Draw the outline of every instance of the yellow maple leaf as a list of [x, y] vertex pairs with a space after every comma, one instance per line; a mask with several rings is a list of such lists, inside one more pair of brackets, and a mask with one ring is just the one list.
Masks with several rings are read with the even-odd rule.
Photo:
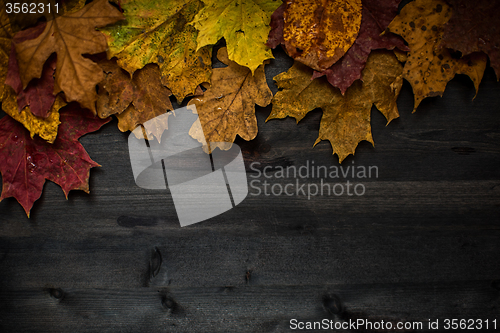
[[35, 134], [39, 136], [50, 143], [54, 142], [57, 136], [58, 131], [58, 127], [60, 123], [59, 118], [59, 110], [67, 104], [60, 95], [57, 95], [50, 112], [47, 118], [37, 117], [31, 113], [29, 106], [27, 106], [19, 112], [17, 100], [15, 92], [9, 85], [4, 85], [2, 108], [7, 114], [25, 126], [31, 134], [29, 135], [33, 138]]
[[487, 56], [482, 53], [474, 53], [460, 59], [453, 58], [448, 49], [440, 47], [445, 25], [451, 17], [452, 10], [443, 0], [418, 0], [408, 3], [390, 24], [388, 28], [391, 32], [401, 35], [407, 42], [411, 50], [406, 61], [403, 72], [404, 78], [410, 82], [414, 93], [414, 112], [425, 97], [442, 96], [448, 82], [457, 74], [467, 74], [474, 83], [477, 92], [486, 66]]
[[[224, 68], [215, 68], [212, 75], [211, 86], [202, 96], [192, 99], [188, 105], [195, 104], [203, 132], [196, 130], [196, 123], [190, 132], [191, 136], [201, 142], [225, 142], [232, 143], [238, 135], [245, 140], [252, 140], [256, 136], [258, 131], [255, 113], [255, 104], [263, 107], [268, 105], [272, 99], [272, 93], [267, 84], [263, 65], [256, 69], [254, 75], [249, 69], [229, 60], [226, 48], [220, 48], [216, 57], [221, 61], [229, 66]], [[222, 149], [227, 149], [231, 145], [217, 145]], [[200, 136], [204, 132], [205, 140]], [[211, 146], [212, 151], [216, 146]]]
[[196, 16], [192, 22], [195, 28], [199, 30], [197, 41], [198, 45], [197, 50], [204, 46], [216, 44], [221, 38], [225, 38], [227, 46], [227, 51], [229, 59], [241, 65], [250, 68], [252, 73], [267, 59], [273, 58], [272, 52], [265, 44], [267, 40], [270, 29], [269, 25], [272, 13], [278, 8], [281, 2], [274, 0], [203, 0], [205, 6]]
[[370, 118], [372, 105], [376, 106], [378, 110], [384, 114], [388, 122], [399, 116], [396, 101], [402, 85], [402, 67], [393, 52], [387, 51], [373, 51], [370, 55], [363, 73], [363, 82], [357, 81], [342, 95], [338, 89], [331, 86], [325, 78], [311, 79], [312, 69], [296, 61], [287, 72], [280, 74], [274, 78], [279, 88], [284, 89], [274, 96], [272, 112], [267, 120], [279, 118], [293, 117], [299, 122], [308, 112], [318, 108], [322, 108], [323, 114], [320, 125], [319, 135], [314, 145], [323, 140], [329, 140], [333, 149], [333, 154], [337, 154], [341, 163], [350, 154], [354, 154], [357, 144], [364, 140], [374, 143], [371, 132]]

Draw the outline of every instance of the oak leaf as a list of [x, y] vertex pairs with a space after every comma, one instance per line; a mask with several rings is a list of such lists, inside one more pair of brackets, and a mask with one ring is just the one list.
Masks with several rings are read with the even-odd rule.
[[30, 133], [31, 137], [38, 136], [50, 143], [54, 142], [58, 134], [58, 128], [60, 123], [59, 116], [59, 109], [66, 105], [64, 100], [59, 94], [56, 98], [47, 117], [45, 118], [35, 116], [31, 111], [29, 106], [24, 107], [19, 113], [17, 98], [15, 91], [9, 85], [5, 84], [2, 99], [2, 109], [11, 117], [23, 125]]
[[459, 51], [465, 56], [474, 52], [485, 52], [489, 57], [491, 66], [495, 71], [498, 80], [500, 77], [500, 24], [498, 24], [498, 14], [500, 11], [500, 1], [482, 0], [469, 1], [465, 0], [448, 0], [452, 8], [452, 15], [445, 27], [441, 45], [448, 48]]
[[467, 74], [473, 82], [477, 93], [486, 65], [486, 56], [481, 53], [475, 53], [460, 59], [453, 58], [448, 49], [438, 47], [442, 39], [444, 27], [451, 15], [451, 8], [443, 0], [416, 0], [406, 5], [388, 27], [390, 31], [400, 35], [407, 41], [411, 51], [404, 67], [404, 78], [410, 82], [414, 93], [414, 112], [425, 97], [442, 96], [448, 82], [457, 74]]
[[[171, 91], [162, 85], [160, 78], [160, 72], [157, 64], [150, 64], [135, 72], [131, 78], [129, 74], [119, 67], [114, 59], [110, 60], [103, 59], [98, 62], [106, 74], [105, 80], [100, 83], [97, 104], [97, 110], [99, 117], [104, 118], [114, 114], [118, 117], [118, 127], [122, 132], [134, 130], [137, 126], [166, 112], [173, 109], [172, 105], [169, 98]], [[147, 135], [152, 135], [160, 141], [164, 129], [160, 126], [149, 126], [148, 129], [153, 131]]]
[[402, 85], [402, 67], [393, 52], [380, 50], [371, 52], [363, 72], [364, 82], [356, 81], [343, 96], [339, 90], [331, 86], [324, 77], [311, 80], [312, 69], [296, 61], [287, 72], [280, 74], [274, 78], [279, 88], [283, 89], [274, 96], [272, 112], [267, 120], [279, 118], [294, 117], [298, 122], [309, 112], [317, 108], [322, 108], [323, 114], [320, 125], [319, 135], [314, 145], [323, 140], [329, 140], [333, 149], [333, 154], [337, 154], [341, 163], [350, 154], [354, 154], [357, 144], [364, 140], [374, 143], [371, 131], [370, 120], [372, 104], [384, 115], [389, 122], [399, 116], [396, 101]]
[[187, 23], [191, 21], [203, 5], [199, 0], [160, 1], [140, 0], [120, 0], [119, 3], [124, 12], [126, 20], [100, 30], [106, 35], [109, 45], [108, 58], [117, 57], [119, 65], [131, 74], [140, 69], [149, 63], [157, 63], [160, 69], [163, 84], [169, 87], [180, 103], [188, 95], [193, 94], [200, 83], [209, 81], [211, 74], [211, 47], [196, 48], [197, 30]]
[[285, 51], [294, 59], [318, 71], [325, 70], [334, 64], [344, 55], [354, 42], [359, 32], [362, 14], [362, 7], [361, 0], [287, 0], [284, 15], [284, 26], [283, 30]]
[[59, 130], [59, 135], [54, 143], [50, 144], [37, 137], [31, 139], [27, 130], [20, 124], [8, 116], [4, 116], [0, 121], [0, 157], [2, 161], [0, 165], [0, 172], [2, 173], [3, 187], [0, 200], [13, 196], [23, 207], [28, 217], [33, 204], [41, 195], [46, 178], [61, 186], [67, 198], [70, 190], [82, 190], [89, 193], [89, 169], [100, 165], [92, 161], [78, 140], [82, 135], [97, 130], [110, 119], [101, 120], [73, 103], [66, 108], [61, 114], [62, 123]]
[[96, 91], [95, 87], [103, 78], [102, 71], [98, 65], [83, 56], [83, 54], [93, 54], [105, 51], [107, 47], [106, 38], [94, 28], [113, 23], [123, 18], [122, 14], [105, 0], [97, 0], [90, 3], [75, 13], [61, 15], [46, 23], [44, 31], [36, 38], [15, 44], [23, 88], [27, 87], [28, 83], [34, 78], [40, 78], [44, 63], [53, 52], [57, 53], [54, 94], [64, 91], [67, 101], [77, 101], [84, 107], [95, 112]]
[[[252, 76], [251, 70], [228, 59], [226, 48], [220, 48], [217, 55], [218, 59], [229, 67], [221, 68], [214, 68], [210, 88], [204, 92], [203, 96], [192, 99], [187, 105], [195, 104], [203, 132], [197, 131], [193, 127], [189, 135], [201, 142], [232, 143], [238, 135], [245, 140], [250, 140], [254, 139], [258, 131], [255, 113], [255, 104], [263, 107], [269, 105], [272, 99], [272, 93], [267, 84], [264, 71], [264, 64], [257, 68]], [[218, 144], [221, 149], [229, 148], [230, 145]], [[200, 136], [204, 132], [204, 138]], [[214, 149], [215, 145], [209, 148]]]
[[269, 26], [271, 15], [280, 4], [277, 0], [203, 0], [205, 7], [201, 9], [192, 22], [195, 28], [199, 31], [197, 39], [197, 50], [204, 46], [216, 44], [221, 38], [225, 39], [227, 46], [228, 59], [240, 65], [250, 68], [252, 74], [265, 60], [274, 58], [271, 51], [265, 44], [270, 30]]
[[390, 23], [398, 13], [398, 6], [401, 0], [388, 0], [384, 1], [374, 0], [362, 0], [363, 7], [362, 12], [362, 18], [359, 33], [354, 43], [340, 60], [324, 71], [320, 72], [314, 71], [313, 78], [319, 77], [325, 75], [330, 83], [341, 90], [343, 95], [356, 79], [362, 79], [361, 74], [371, 51], [377, 49], [386, 49], [390, 50], [397, 48], [402, 51], [409, 51], [401, 37], [391, 33], [382, 34]]

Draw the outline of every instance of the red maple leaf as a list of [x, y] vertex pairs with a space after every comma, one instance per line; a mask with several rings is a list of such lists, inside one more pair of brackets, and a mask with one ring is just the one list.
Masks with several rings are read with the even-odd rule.
[[55, 100], [53, 93], [54, 87], [54, 74], [56, 66], [56, 56], [52, 55], [45, 64], [42, 73], [41, 78], [32, 80], [23, 91], [22, 84], [20, 76], [15, 47], [14, 44], [37, 37], [43, 30], [46, 24], [42, 24], [32, 28], [18, 32], [14, 37], [9, 58], [8, 69], [5, 83], [11, 86], [17, 94], [18, 107], [20, 112], [24, 107], [29, 106], [32, 113], [36, 116], [46, 118], [49, 114], [52, 106]]
[[88, 181], [91, 167], [100, 166], [90, 158], [85, 150], [78, 140], [83, 135], [97, 130], [111, 119], [107, 118], [103, 120], [95, 116], [89, 111], [81, 108], [76, 103], [72, 103], [61, 109], [59, 133], [54, 143], [50, 144], [38, 137], [31, 139], [28, 131], [19, 123], [8, 116], [4, 116], [0, 121], [0, 167], [3, 180], [3, 187], [0, 201], [9, 197], [14, 197], [24, 208], [28, 217], [33, 204], [41, 195], [46, 178], [60, 185], [67, 198], [70, 190], [82, 190], [88, 193], [89, 189]]
[[397, 48], [403, 51], [410, 51], [401, 37], [391, 33], [386, 33], [381, 35], [398, 12], [398, 6], [401, 0], [388, 0], [384, 1], [374, 0], [363, 0], [362, 20], [358, 36], [355, 42], [343, 57], [329, 68], [322, 72], [314, 71], [312, 79], [325, 75], [330, 84], [340, 89], [342, 94], [352, 85], [355, 80], [362, 79], [362, 73], [369, 55], [372, 50], [377, 49], [386, 49], [391, 50]]
[[268, 36], [268, 40], [266, 44], [269, 47], [274, 49], [279, 45], [284, 45], [285, 41], [284, 40], [283, 32], [284, 28], [284, 14], [286, 7], [286, 3], [284, 2], [277, 8], [271, 16], [271, 20], [270, 25], [271, 29]]

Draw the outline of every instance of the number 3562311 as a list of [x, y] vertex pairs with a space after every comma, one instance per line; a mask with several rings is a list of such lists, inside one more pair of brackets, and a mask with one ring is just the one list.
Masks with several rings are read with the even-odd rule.
[[39, 3], [6, 3], [5, 9], [7, 14], [17, 14], [21, 13], [30, 14], [56, 13], [58, 13], [58, 3], [51, 4]]

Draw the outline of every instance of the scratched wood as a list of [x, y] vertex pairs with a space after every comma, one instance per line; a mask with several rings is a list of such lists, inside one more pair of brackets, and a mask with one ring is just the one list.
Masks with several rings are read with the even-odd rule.
[[[401, 117], [387, 126], [384, 117], [374, 108], [372, 114], [372, 126], [375, 148], [366, 142], [359, 144], [355, 157], [349, 156], [341, 166], [377, 166], [379, 177], [367, 179], [347, 178], [365, 186], [366, 194], [350, 196], [255, 195], [255, 188], [243, 203], [225, 214], [186, 228], [180, 228], [169, 191], [147, 191], [135, 186], [128, 157], [127, 134], [119, 133], [114, 121], [95, 134], [85, 136], [81, 141], [92, 158], [103, 166], [91, 171], [90, 194], [72, 192], [67, 201], [57, 184], [47, 183], [41, 198], [34, 206], [30, 220], [14, 199], [6, 199], [0, 203], [0, 332], [289, 332], [289, 319], [312, 320], [330, 319], [339, 322], [359, 319], [426, 322], [430, 319], [461, 318], [497, 319], [500, 302], [500, 87], [492, 70], [488, 69], [477, 97], [468, 78], [459, 76], [450, 82], [443, 98], [428, 98], [413, 115], [413, 98], [410, 87], [406, 82], [398, 102]], [[237, 141], [242, 149], [249, 180], [267, 181], [284, 186], [295, 179], [266, 179], [260, 172], [310, 164], [340, 167], [327, 141], [311, 148], [317, 136], [321, 111], [313, 111], [297, 125], [293, 119], [265, 121], [271, 109], [257, 107], [259, 134], [252, 142]], [[277, 50], [276, 57], [266, 69], [268, 81], [274, 91], [273, 76], [291, 66], [290, 60]], [[318, 178], [301, 179], [302, 185], [317, 184]], [[331, 185], [346, 180], [330, 179]]]

